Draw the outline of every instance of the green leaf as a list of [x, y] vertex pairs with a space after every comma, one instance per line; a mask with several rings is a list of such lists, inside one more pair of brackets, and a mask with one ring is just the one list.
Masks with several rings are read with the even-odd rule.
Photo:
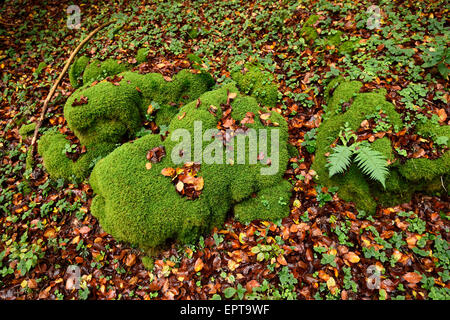
[[328, 159], [329, 163], [326, 165], [329, 169], [329, 175], [330, 177], [338, 173], [343, 173], [347, 169], [351, 162], [351, 157], [353, 153], [353, 149], [350, 147], [340, 145], [333, 148], [333, 152]]
[[446, 63], [442, 63], [438, 64], [438, 70], [444, 79], [447, 79], [448, 75], [450, 71], [449, 70], [445, 64]]
[[225, 298], [230, 299], [228, 298], [232, 298], [235, 295], [236, 291], [236, 289], [232, 287], [230, 287], [223, 290], [223, 291]]
[[356, 155], [355, 160], [358, 166], [364, 174], [368, 175], [372, 179], [378, 181], [385, 187], [385, 181], [387, 176], [389, 172], [387, 165], [387, 160], [385, 156], [381, 153], [366, 146], [360, 146], [358, 150], [355, 151]]

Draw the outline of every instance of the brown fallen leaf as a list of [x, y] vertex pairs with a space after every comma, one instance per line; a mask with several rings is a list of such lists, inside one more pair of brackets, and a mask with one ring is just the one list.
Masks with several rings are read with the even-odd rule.
[[129, 254], [126, 259], [126, 260], [125, 264], [129, 267], [133, 266], [136, 262], [136, 255], [134, 254]]
[[276, 260], [277, 260], [277, 262], [281, 265], [286, 266], [287, 264], [287, 262], [284, 256], [283, 255], [279, 255]]
[[344, 259], [354, 264], [359, 262], [360, 261], [360, 257], [356, 254], [353, 252], [348, 252], [348, 253], [344, 255]]
[[87, 226], [84, 226], [79, 229], [79, 233], [83, 234], [87, 234], [91, 229]]
[[402, 278], [408, 282], [412, 284], [415, 284], [421, 281], [422, 277], [421, 275], [415, 272], [409, 272], [404, 275], [403, 276]]
[[439, 117], [440, 122], [442, 122], [446, 121], [447, 117], [447, 113], [446, 113], [445, 109], [442, 108], [438, 110], [437, 114]]

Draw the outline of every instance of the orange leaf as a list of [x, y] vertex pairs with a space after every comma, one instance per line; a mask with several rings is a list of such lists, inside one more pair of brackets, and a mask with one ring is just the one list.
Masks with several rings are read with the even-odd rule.
[[44, 236], [47, 238], [54, 238], [56, 235], [56, 231], [52, 228], [47, 229], [44, 233]]
[[358, 263], [360, 261], [360, 257], [356, 254], [353, 252], [347, 252], [349, 253], [345, 254], [344, 258], [348, 261], [352, 263]]
[[287, 264], [287, 262], [283, 255], [279, 255], [277, 258], [277, 262], [281, 265], [282, 265], [286, 266]]
[[421, 281], [422, 277], [421, 275], [414, 272], [409, 272], [404, 275], [403, 274], [403, 279], [410, 283], [415, 284]]
[[253, 290], [253, 288], [258, 287], [260, 286], [259, 282], [256, 280], [253, 280], [249, 281], [246, 285], [246, 289], [248, 293], [251, 293]]
[[132, 254], [129, 254], [127, 257], [125, 264], [129, 267], [133, 266], [136, 262], [136, 255]]
[[194, 189], [197, 191], [201, 191], [203, 189], [204, 185], [204, 181], [203, 177], [197, 177], [199, 178], [195, 179], [194, 184]]
[[199, 258], [195, 261], [194, 268], [195, 272], [198, 272], [203, 269], [204, 265], [203, 261]]
[[439, 109], [437, 113], [438, 113], [439, 118], [441, 122], [445, 121], [447, 119], [447, 115], [445, 109], [441, 108], [443, 109]]
[[175, 169], [174, 169], [170, 167], [168, 168], [164, 168], [161, 170], [161, 174], [167, 177], [172, 177], [175, 173]]

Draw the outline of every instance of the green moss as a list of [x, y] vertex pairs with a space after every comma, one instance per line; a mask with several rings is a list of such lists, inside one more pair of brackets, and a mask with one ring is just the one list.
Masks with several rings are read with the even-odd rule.
[[283, 180], [277, 185], [260, 190], [254, 197], [250, 197], [249, 199], [235, 205], [234, 210], [235, 218], [242, 222], [250, 222], [254, 220], [272, 220], [289, 215], [289, 202], [291, 193], [290, 190], [291, 186], [289, 182]]
[[[157, 113], [157, 124], [168, 124], [172, 117], [178, 112], [178, 108], [170, 105], [170, 103], [183, 103], [197, 99], [204, 92], [210, 89], [214, 83], [211, 76], [203, 73], [195, 74], [183, 69], [174, 77], [173, 81], [168, 82], [159, 74], [150, 74], [142, 75], [130, 72], [121, 73], [122, 79], [117, 85], [107, 81], [102, 81], [92, 86], [88, 84], [75, 91], [68, 99], [64, 108], [64, 114], [69, 127], [79, 139], [81, 144], [87, 146], [88, 153], [82, 156], [74, 163], [66, 157], [62, 150], [69, 141], [61, 135], [48, 134], [39, 142], [41, 146], [39, 153], [44, 157], [44, 164], [52, 177], [69, 179], [72, 175], [80, 179], [87, 177], [92, 169], [90, 161], [113, 150], [116, 145], [128, 140], [133, 137], [137, 131], [141, 129], [149, 105], [153, 102], [159, 103], [162, 107]], [[86, 103], [81, 105], [73, 102], [86, 99]]]
[[[279, 114], [272, 112], [270, 118], [274, 122], [280, 123], [279, 127], [264, 127], [259, 120], [247, 126], [253, 129], [265, 129], [272, 130], [277, 129], [280, 133], [279, 171], [274, 174], [263, 176], [260, 172], [260, 168], [268, 168], [267, 164], [250, 164], [248, 160], [251, 148], [247, 142], [245, 149], [245, 163], [238, 163], [236, 150], [233, 165], [202, 162], [199, 173], [204, 179], [204, 187], [199, 199], [191, 200], [178, 194], [170, 179], [160, 174], [163, 168], [180, 166], [173, 163], [171, 156], [164, 157], [161, 162], [152, 164], [150, 171], [145, 168], [147, 151], [153, 147], [164, 145], [168, 156], [177, 151], [178, 140], [172, 141], [173, 132], [177, 129], [186, 129], [193, 135], [195, 121], [201, 121], [203, 134], [207, 129], [216, 128], [220, 115], [213, 116], [208, 110], [211, 105], [219, 106], [227, 101], [227, 90], [237, 93], [237, 88], [232, 85], [227, 85], [216, 90], [207, 92], [200, 96], [200, 105], [195, 101], [186, 104], [179, 111], [184, 117], [174, 117], [169, 126], [169, 137], [162, 142], [158, 135], [148, 135], [136, 140], [132, 143], [126, 143], [98, 162], [91, 175], [90, 182], [97, 195], [94, 200], [91, 208], [92, 212], [100, 221], [103, 228], [118, 239], [136, 244], [145, 249], [161, 246], [169, 239], [175, 239], [183, 243], [194, 241], [203, 233], [215, 226], [220, 226], [225, 220], [228, 212], [234, 208], [238, 219], [245, 222], [254, 219], [277, 219], [286, 216], [289, 212], [290, 184], [282, 179], [289, 157], [287, 149], [287, 123]], [[246, 112], [252, 112], [257, 115], [260, 108], [254, 98], [238, 95], [232, 102], [232, 116], [237, 120], [242, 120]], [[261, 200], [269, 200], [270, 210], [263, 207]], [[228, 159], [225, 152], [220, 158], [224, 162]], [[269, 156], [273, 147], [269, 142]], [[200, 153], [194, 153], [193, 161]]]
[[371, 144], [371, 148], [383, 154], [388, 161], [392, 162], [395, 160], [395, 156], [392, 148], [391, 143], [388, 137], [384, 137], [376, 140]]
[[112, 59], [108, 59], [102, 62], [98, 60], [94, 60], [89, 63], [85, 68], [83, 75], [83, 84], [87, 84], [92, 81], [97, 80], [101, 80], [109, 76], [112, 76], [120, 73], [126, 71], [128, 67], [125, 63], [121, 63], [121, 61]]
[[26, 163], [26, 170], [31, 170], [33, 167], [35, 162], [32, 154], [32, 150], [30, 148], [27, 152]]
[[305, 22], [300, 30], [300, 34], [305, 40], [309, 41], [313, 41], [318, 38], [318, 34], [315, 28], [314, 29], [314, 24], [318, 21], [319, 17], [318, 15], [311, 15]]
[[[243, 221], [254, 219], [276, 219], [287, 216], [290, 184], [282, 179], [289, 157], [287, 148], [288, 132], [287, 123], [280, 114], [271, 111], [269, 119], [275, 126], [264, 126], [258, 119], [258, 113], [269, 112], [261, 107], [256, 98], [241, 95], [233, 83], [209, 92], [214, 83], [210, 75], [182, 70], [171, 81], [167, 81], [159, 74], [149, 74], [143, 75], [131, 72], [122, 72], [120, 82], [101, 81], [93, 85], [89, 82], [74, 92], [65, 105], [64, 112], [68, 125], [88, 151], [74, 162], [66, 156], [66, 145], [72, 143], [58, 132], [49, 131], [39, 140], [38, 151], [42, 156], [44, 165], [52, 178], [71, 178], [82, 179], [88, 176], [93, 166], [90, 182], [96, 194], [91, 207], [92, 212], [99, 220], [103, 228], [118, 239], [138, 245], [145, 249], [153, 249], [164, 245], [167, 240], [172, 239], [185, 243], [198, 239], [199, 235], [224, 222], [229, 212], [236, 208], [236, 216]], [[250, 151], [257, 157], [257, 146], [248, 143], [244, 145], [245, 155], [242, 163], [237, 156], [237, 146], [231, 155], [225, 152], [217, 157], [224, 164], [210, 163], [197, 156], [202, 156], [201, 149], [193, 154], [192, 160], [202, 162], [201, 169], [198, 175], [204, 178], [205, 184], [199, 199], [191, 200], [178, 194], [170, 179], [161, 174], [162, 168], [182, 166], [172, 162], [171, 152], [179, 153], [177, 140], [171, 141], [176, 128], [187, 130], [191, 135], [191, 145], [194, 145], [193, 136], [195, 123], [201, 121], [203, 135], [207, 129], [216, 129], [221, 115], [220, 106], [228, 100], [228, 91], [238, 94], [232, 102], [232, 117], [239, 122], [251, 112], [256, 116], [255, 121], [246, 125], [250, 130], [268, 129], [268, 138], [273, 130], [279, 133], [279, 159], [271, 158], [271, 165], [264, 162], [250, 163]], [[117, 146], [133, 137], [141, 127], [150, 104], [158, 104], [157, 121], [168, 123], [169, 135], [163, 142], [159, 135], [148, 135], [133, 141]], [[165, 147], [167, 155], [160, 163], [154, 163], [149, 171], [146, 167], [148, 150], [161, 145]], [[271, 157], [275, 147], [269, 138], [267, 155]], [[259, 212], [266, 198], [272, 209]], [[215, 115], [209, 112], [212, 104], [220, 111]], [[266, 86], [261, 77], [254, 83], [258, 86]], [[273, 169], [272, 174], [261, 175], [263, 169]], [[229, 157], [234, 154], [234, 161], [229, 165]], [[249, 139], [241, 134], [241, 140]]]
[[427, 180], [431, 180], [437, 176], [449, 174], [450, 162], [450, 151], [446, 151], [441, 158], [434, 160], [427, 159], [423, 158], [413, 159], [408, 160], [405, 164], [399, 167], [399, 172], [407, 179], [413, 181], [419, 181], [423, 179]]
[[148, 256], [142, 256], [141, 259], [142, 263], [146, 269], [150, 271], [153, 270], [154, 266], [154, 259], [152, 257]]
[[136, 55], [136, 59], [137, 63], [142, 63], [147, 62], [147, 58], [149, 51], [149, 49], [147, 48], [139, 48]]
[[433, 140], [441, 136], [449, 137], [448, 141], [447, 142], [447, 146], [450, 146], [450, 126], [446, 125], [442, 126], [436, 123], [434, 123], [430, 120], [425, 120], [425, 121], [418, 124], [416, 130], [420, 135], [426, 138], [430, 138]]
[[83, 78], [82, 76], [85, 69], [89, 63], [89, 58], [86, 56], [82, 56], [78, 58], [72, 63], [72, 64], [69, 70], [69, 77], [71, 85], [75, 88], [79, 88], [83, 83]]
[[36, 127], [36, 123], [29, 123], [31, 124], [22, 125], [19, 130], [19, 134], [20, 134], [22, 138], [26, 138], [32, 136]]
[[359, 39], [354, 39], [356, 40], [349, 40], [345, 41], [339, 46], [338, 51], [342, 54], [350, 54], [354, 52], [356, 48], [356, 46], [359, 41]]
[[273, 74], [263, 70], [261, 66], [247, 64], [243, 70], [232, 73], [232, 79], [236, 81], [238, 88], [243, 92], [256, 98], [258, 102], [266, 106], [275, 107], [278, 100], [278, 86], [274, 82]]
[[[438, 176], [443, 176], [448, 174], [450, 169], [450, 151], [446, 151], [440, 158], [434, 160], [426, 159], [427, 158], [412, 159], [408, 160], [404, 165], [399, 168], [399, 172], [407, 179], [411, 181], [419, 181], [423, 180], [430, 181], [434, 179]], [[429, 120], [427, 120], [417, 125], [416, 131], [425, 138], [429, 138], [433, 140], [439, 137], [444, 136], [448, 138], [447, 147], [450, 146], [450, 127], [446, 125], [441, 126]]]
[[68, 179], [73, 177], [78, 180], [82, 180], [87, 176], [94, 166], [97, 160], [105, 156], [115, 148], [115, 144], [103, 143], [87, 146], [87, 152], [79, 157], [76, 162], [68, 158], [65, 152], [66, 145], [72, 143], [64, 137], [64, 135], [58, 132], [48, 131], [41, 138], [38, 143], [38, 151], [42, 156], [44, 166], [53, 179]]
[[343, 32], [339, 30], [335, 30], [335, 32], [327, 37], [327, 39], [328, 45], [337, 47], [341, 42], [341, 37], [343, 33]]
[[[325, 109], [327, 115], [331, 116], [340, 112], [341, 110], [341, 105], [346, 102], [350, 102], [350, 99], [354, 98], [359, 91], [362, 85], [359, 81], [351, 81], [349, 82], [342, 82], [334, 91], [333, 96], [329, 97], [327, 105]], [[330, 83], [330, 88], [336, 84], [334, 83]], [[328, 89], [327, 95], [330, 93]]]
[[[403, 122], [392, 104], [385, 100], [385, 89], [373, 92], [359, 93], [361, 83], [354, 81], [347, 82], [344, 78], [340, 77], [331, 81], [324, 91], [327, 103], [325, 119], [318, 129], [316, 153], [312, 168], [317, 172], [319, 183], [329, 187], [339, 187], [338, 194], [344, 200], [354, 202], [357, 208], [371, 213], [375, 211], [377, 203], [387, 206], [409, 201], [413, 193], [417, 191], [428, 192], [442, 190], [442, 183], [438, 183], [437, 178], [442, 176], [444, 181], [449, 182], [447, 178], [450, 166], [450, 154], [448, 150], [441, 158], [435, 160], [423, 159], [411, 159], [402, 164], [395, 160], [395, 156], [390, 141], [387, 137], [375, 140], [370, 147], [382, 153], [391, 162], [389, 175], [386, 181], [386, 189], [382, 188], [377, 182], [369, 181], [353, 164], [345, 174], [329, 177], [326, 155], [333, 151], [330, 146], [346, 123], [352, 130], [356, 131], [362, 122], [370, 115], [381, 112], [385, 114], [393, 128], [403, 128]], [[448, 126], [438, 126], [426, 123], [419, 126], [418, 130], [430, 136], [443, 135], [449, 135]], [[351, 103], [344, 113], [341, 107], [344, 102]]]

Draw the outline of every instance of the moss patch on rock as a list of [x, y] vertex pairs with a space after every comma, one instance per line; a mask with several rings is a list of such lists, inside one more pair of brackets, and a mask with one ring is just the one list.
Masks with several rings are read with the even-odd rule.
[[92, 61], [85, 67], [82, 78], [83, 78], [83, 84], [87, 84], [92, 81], [98, 80], [98, 81], [103, 79], [109, 76], [115, 75], [125, 71], [128, 69], [128, 65], [119, 60], [112, 59], [108, 59], [104, 61], [94, 60]]
[[[289, 215], [289, 203], [291, 184], [282, 179], [289, 159], [287, 147], [288, 132], [286, 120], [276, 112], [270, 112], [260, 107], [256, 99], [240, 94], [234, 85], [226, 85], [218, 89], [204, 93], [198, 100], [184, 105], [169, 124], [169, 136], [163, 142], [158, 135], [148, 135], [131, 142], [122, 145], [97, 163], [91, 175], [90, 181], [96, 194], [91, 207], [92, 212], [99, 220], [104, 229], [118, 239], [138, 245], [143, 248], [153, 248], [163, 245], [170, 239], [175, 239], [183, 243], [194, 241], [203, 233], [209, 231], [212, 227], [222, 225], [230, 211], [234, 211], [235, 217], [244, 222], [259, 219], [277, 219]], [[244, 163], [237, 161], [237, 148], [232, 152], [234, 160], [230, 162], [229, 153], [213, 154], [224, 164], [210, 163], [203, 158], [198, 175], [204, 179], [204, 186], [199, 197], [194, 200], [180, 195], [169, 177], [163, 175], [162, 170], [166, 168], [176, 168], [182, 166], [173, 162], [171, 154], [179, 154], [179, 139], [177, 139], [177, 129], [186, 130], [190, 135], [191, 146], [195, 146], [194, 137], [195, 126], [201, 121], [201, 135], [208, 138], [207, 129], [216, 129], [222, 114], [220, 106], [227, 103], [229, 92], [237, 94], [230, 104], [232, 109], [231, 117], [239, 123], [252, 112], [255, 116], [254, 121], [245, 125], [251, 130], [267, 129], [269, 138], [273, 129], [279, 131], [279, 170], [273, 175], [261, 175], [261, 169], [274, 166], [275, 162], [267, 163], [267, 158], [254, 164], [250, 163], [250, 151], [255, 151], [256, 146], [246, 142]], [[146, 167], [148, 150], [164, 145], [166, 155], [160, 161], [152, 164], [150, 169]], [[201, 149], [196, 151], [194, 147], [189, 160], [196, 161], [208, 152], [208, 147], [213, 140], [222, 144], [220, 140], [214, 139]], [[273, 123], [279, 126], [266, 126], [257, 118], [261, 111]], [[273, 146], [268, 138], [268, 156], [272, 155]], [[211, 106], [217, 106], [217, 113], [211, 112]], [[242, 139], [250, 139], [243, 135]]]
[[278, 100], [278, 86], [274, 82], [273, 74], [263, 70], [261, 66], [253, 64], [246, 64], [242, 70], [232, 73], [232, 79], [236, 82], [239, 89], [244, 93], [253, 96], [257, 101], [263, 105], [271, 107], [275, 107]]
[[318, 33], [316, 29], [314, 28], [314, 24], [319, 20], [319, 16], [317, 15], [311, 15], [304, 23], [301, 28], [300, 30], [300, 34], [305, 40], [309, 41], [313, 41], [318, 38]]
[[38, 151], [42, 155], [45, 166], [51, 177], [68, 179], [74, 176], [79, 179], [86, 178], [92, 168], [91, 162], [99, 157], [104, 156], [120, 144], [131, 139], [141, 128], [146, 117], [148, 108], [151, 103], [158, 103], [160, 108], [156, 113], [156, 120], [158, 124], [167, 124], [178, 111], [177, 105], [194, 100], [211, 88], [214, 82], [211, 76], [203, 73], [195, 74], [183, 69], [174, 77], [173, 81], [165, 81], [162, 75], [154, 73], [143, 75], [131, 72], [125, 72], [96, 83], [91, 82], [76, 90], [68, 99], [64, 108], [64, 115], [70, 128], [79, 139], [81, 144], [87, 147], [87, 152], [74, 162], [65, 155], [64, 148], [69, 142], [63, 135], [52, 132], [44, 134], [38, 144]]
[[[351, 130], [356, 131], [360, 126], [362, 121], [372, 114], [382, 112], [389, 120], [392, 130], [400, 130], [403, 126], [403, 122], [392, 104], [385, 100], [385, 90], [371, 92], [359, 93], [362, 83], [355, 81], [347, 81], [340, 77], [332, 80], [324, 91], [327, 104], [325, 109], [324, 120], [318, 129], [316, 154], [312, 168], [318, 173], [318, 182], [328, 187], [339, 187], [338, 194], [344, 200], [354, 202], [357, 208], [374, 214], [377, 204], [389, 206], [409, 201], [415, 191], [430, 192], [448, 190], [448, 176], [450, 169], [450, 154], [447, 150], [441, 158], [433, 160], [423, 158], [417, 159], [409, 159], [403, 164], [395, 160], [393, 149], [388, 138], [377, 139], [371, 144], [371, 148], [380, 152], [390, 161], [389, 169], [390, 173], [386, 181], [386, 189], [376, 182], [367, 179], [354, 164], [343, 174], [330, 177], [327, 167], [327, 155], [332, 152], [332, 144], [346, 124]], [[450, 137], [450, 132], [448, 126], [440, 126], [427, 122], [416, 129], [423, 135], [436, 135]]]
[[135, 59], [136, 58], [137, 63], [142, 63], [147, 61], [147, 57], [149, 52], [149, 49], [147, 48], [139, 48], [137, 52]]
[[36, 123], [32, 122], [34, 123], [26, 124], [22, 125], [19, 130], [19, 133], [20, 135], [23, 139], [28, 137], [32, 136], [36, 127]]
[[[251, 69], [246, 75], [238, 76], [238, 85], [254, 94], [256, 98], [242, 94], [234, 82], [211, 91], [214, 82], [211, 76], [205, 73], [182, 70], [168, 82], [159, 74], [139, 74], [127, 71], [108, 77], [101, 81], [87, 82], [69, 97], [64, 108], [64, 115], [70, 128], [87, 151], [74, 161], [66, 155], [71, 149], [71, 141], [58, 131], [48, 131], [39, 139], [38, 150], [51, 177], [57, 179], [84, 179], [90, 175], [90, 182], [96, 194], [91, 207], [92, 212], [99, 220], [103, 228], [118, 239], [137, 245], [147, 250], [153, 250], [174, 239], [184, 243], [194, 241], [203, 233], [223, 224], [229, 212], [233, 212], [239, 221], [248, 222], [257, 219], [278, 219], [289, 215], [290, 183], [282, 179], [289, 159], [287, 123], [280, 114], [268, 110], [265, 106], [275, 105], [278, 92], [275, 85], [258, 69]], [[193, 161], [201, 163], [194, 177], [202, 182], [200, 189], [196, 191], [196, 197], [189, 197], [172, 182], [178, 178], [162, 174], [163, 169], [171, 168], [176, 172]], [[130, 141], [142, 127], [143, 121], [157, 104], [156, 122], [168, 124], [169, 136], [163, 141], [160, 135], [152, 134]], [[234, 124], [232, 136], [236, 135], [236, 148], [224, 149], [224, 138], [230, 123]], [[164, 150], [164, 154], [155, 161], [149, 162], [149, 150]], [[193, 149], [187, 148], [184, 140], [181, 150], [178, 132], [189, 133], [188, 142]], [[206, 146], [198, 150], [193, 137], [199, 134]], [[222, 136], [212, 136], [209, 130], [222, 129]], [[260, 129], [266, 132], [266, 140], [257, 134]], [[175, 161], [173, 155], [182, 156], [181, 162]], [[260, 147], [267, 151], [261, 153]]]
[[82, 56], [78, 58], [72, 63], [72, 64], [69, 70], [69, 79], [72, 86], [72, 87], [77, 88], [81, 87], [83, 84], [83, 73], [89, 63], [89, 58], [86, 56]]

